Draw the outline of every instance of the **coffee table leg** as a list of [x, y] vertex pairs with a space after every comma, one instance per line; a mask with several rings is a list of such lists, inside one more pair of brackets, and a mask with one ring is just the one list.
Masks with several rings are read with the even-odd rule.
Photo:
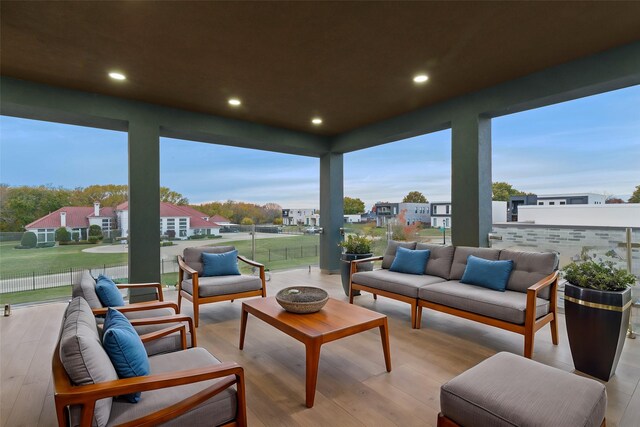
[[386, 368], [387, 372], [391, 372], [391, 366], [390, 349], [389, 342], [388, 327], [387, 318], [384, 318], [383, 324], [379, 326], [382, 343], [385, 361]]
[[315, 340], [312, 340], [304, 345], [306, 345], [306, 406], [309, 408], [313, 407], [314, 403], [317, 380], [319, 361], [321, 344]]
[[247, 323], [248, 313], [245, 309], [244, 302], [242, 307], [241, 324], [240, 334], [239, 345], [239, 349], [241, 350], [243, 349], [245, 336], [246, 328]]

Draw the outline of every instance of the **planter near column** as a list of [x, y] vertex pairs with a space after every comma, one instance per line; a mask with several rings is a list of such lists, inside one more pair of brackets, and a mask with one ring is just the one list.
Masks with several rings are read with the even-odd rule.
[[[371, 247], [371, 240], [364, 236], [359, 236], [349, 235], [346, 240], [339, 244], [344, 248], [344, 252], [341, 257], [341, 275], [342, 285], [346, 296], [349, 296], [349, 289], [351, 274], [351, 261], [355, 260], [368, 258], [372, 256]], [[358, 266], [358, 271], [371, 271], [373, 268], [373, 263], [363, 263]], [[359, 291], [353, 295], [360, 295]]]
[[587, 261], [581, 264], [572, 264], [563, 269], [568, 282], [565, 286], [565, 317], [570, 346], [575, 369], [605, 381], [609, 380], [614, 374], [622, 351], [628, 326], [631, 307], [631, 291], [628, 287], [634, 284], [636, 280], [635, 276], [614, 267], [612, 262], [599, 263], [594, 261]]

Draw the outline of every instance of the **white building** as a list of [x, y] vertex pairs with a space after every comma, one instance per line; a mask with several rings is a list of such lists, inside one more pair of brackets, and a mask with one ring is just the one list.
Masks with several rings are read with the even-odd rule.
[[591, 226], [636, 227], [640, 227], [640, 204], [591, 204], [587, 205], [552, 205], [520, 206], [518, 210], [518, 222], [548, 225]]
[[[452, 206], [451, 202], [431, 202], [431, 226], [435, 228], [445, 227], [446, 228], [451, 228], [452, 224], [451, 218]], [[507, 218], [507, 202], [503, 201], [492, 201], [492, 223], [506, 222]]]
[[320, 217], [318, 209], [283, 209], [282, 212], [283, 225], [296, 226], [294, 225], [316, 226], [320, 226]]

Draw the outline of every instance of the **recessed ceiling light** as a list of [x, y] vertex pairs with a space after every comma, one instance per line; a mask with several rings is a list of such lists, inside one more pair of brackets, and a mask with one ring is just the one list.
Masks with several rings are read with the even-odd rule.
[[310, 121], [315, 125], [320, 125], [324, 122], [323, 121], [321, 118], [317, 117], [315, 118], [314, 118]]
[[117, 80], [126, 80], [126, 76], [124, 74], [117, 72], [109, 72], [108, 74], [110, 78]]
[[228, 101], [228, 103], [232, 106], [239, 106], [241, 105], [241, 101], [239, 99], [235, 98], [230, 98]]
[[422, 83], [426, 82], [429, 78], [426, 74], [419, 74], [414, 77], [413, 80], [416, 83]]

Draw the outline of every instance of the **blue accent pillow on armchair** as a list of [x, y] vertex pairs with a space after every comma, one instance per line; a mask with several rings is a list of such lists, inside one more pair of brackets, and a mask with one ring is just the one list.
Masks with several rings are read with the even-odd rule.
[[203, 269], [203, 277], [234, 275], [240, 275], [237, 262], [238, 250], [234, 250], [229, 252], [219, 253], [202, 253]]
[[111, 307], [124, 306], [125, 304], [123, 297], [113, 280], [108, 277], [103, 275], [99, 275], [96, 284], [96, 293], [101, 303], [106, 307]]
[[425, 274], [425, 268], [430, 254], [430, 250], [413, 250], [405, 248], [399, 246], [397, 249], [395, 258], [392, 263], [389, 269], [391, 271], [410, 274], [421, 275]]
[[469, 284], [479, 286], [498, 291], [505, 292], [513, 266], [513, 261], [509, 260], [493, 261], [469, 255], [466, 267], [460, 282], [465, 284]]
[[[121, 313], [115, 309], [109, 308], [106, 317], [104, 325], [103, 342], [103, 346], [106, 352], [114, 366], [119, 378], [128, 378], [149, 375], [150, 371], [149, 359], [145, 348], [138, 334], [133, 327], [128, 319]], [[136, 403], [140, 400], [141, 392], [137, 392], [131, 394], [120, 396], [132, 403]]]

